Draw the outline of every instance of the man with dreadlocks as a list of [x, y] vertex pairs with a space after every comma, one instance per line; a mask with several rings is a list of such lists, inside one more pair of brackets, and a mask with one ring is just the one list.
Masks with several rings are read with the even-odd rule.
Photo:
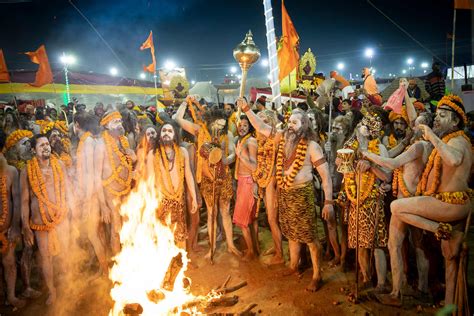
[[[322, 179], [322, 185], [325, 195], [328, 199], [324, 201], [323, 216], [326, 220], [334, 216], [332, 194], [332, 184], [328, 166], [321, 148], [316, 142], [309, 118], [305, 112], [297, 109], [292, 112], [289, 120], [287, 129], [276, 131], [275, 140], [278, 144], [276, 171], [276, 176], [278, 191], [279, 219], [283, 235], [289, 239], [290, 259], [290, 266], [284, 275], [298, 274], [298, 267], [301, 244], [305, 242], [310, 250], [313, 267], [313, 273], [312, 280], [305, 290], [316, 291], [322, 286], [321, 267], [321, 246], [316, 234], [315, 199], [313, 184], [313, 168], [317, 170]], [[255, 114], [251, 110], [244, 98], [239, 98], [237, 104], [245, 112], [256, 131], [269, 138], [274, 132], [274, 128], [266, 124]]]
[[[386, 271], [386, 259], [384, 249], [387, 245], [388, 238], [384, 215], [383, 197], [379, 185], [379, 180], [386, 182], [390, 181], [390, 173], [376, 165], [372, 165], [361, 157], [361, 152], [365, 151], [385, 157], [389, 156], [385, 147], [379, 140], [382, 127], [381, 118], [375, 114], [368, 112], [361, 122], [361, 126], [356, 130], [356, 134], [345, 143], [344, 147], [354, 151], [357, 158], [355, 162], [356, 172], [344, 174], [344, 194], [342, 200], [346, 199], [350, 201], [349, 211], [348, 240], [349, 248], [359, 247], [358, 258], [362, 273], [364, 287], [370, 287], [369, 249], [374, 249], [375, 262], [378, 281], [376, 291], [381, 292], [385, 291]], [[357, 207], [357, 191], [360, 191], [359, 202], [359, 207]]]
[[419, 126], [423, 133], [423, 137], [434, 146], [416, 189], [416, 196], [396, 200], [391, 205], [392, 216], [398, 217], [400, 223], [409, 224], [435, 234], [436, 238], [441, 241], [442, 253], [446, 260], [446, 283], [445, 304], [453, 304], [457, 272], [457, 265], [456, 261], [463, 237], [463, 231], [466, 220], [473, 207], [473, 191], [468, 185], [473, 165], [473, 156], [470, 142], [463, 130], [467, 120], [462, 100], [458, 96], [450, 95], [442, 98], [438, 104], [433, 129], [425, 125]]
[[160, 204], [156, 212], [157, 218], [165, 225], [169, 216], [172, 227], [176, 245], [182, 249], [186, 248], [187, 231], [186, 222], [186, 216], [185, 188], [191, 197], [192, 203], [190, 213], [193, 214], [197, 212], [197, 203], [193, 173], [191, 171], [189, 157], [187, 150], [180, 146], [180, 142], [179, 131], [175, 123], [167, 122], [161, 126], [158, 132], [158, 140], [155, 144], [154, 149], [147, 154], [147, 175], [154, 175], [155, 184], [162, 196]]
[[125, 131], [122, 125], [122, 118], [119, 112], [114, 110], [106, 113], [101, 120], [100, 125], [105, 128], [97, 142], [94, 151], [94, 161], [96, 170], [95, 175], [95, 186], [100, 207], [101, 217], [101, 221], [110, 225], [110, 244], [113, 256], [120, 251], [120, 243], [119, 234], [121, 227], [121, 220], [119, 209], [122, 199], [130, 192], [133, 175], [132, 165], [136, 158], [134, 151], [129, 148], [128, 141], [124, 135]]
[[20, 227], [20, 194], [18, 170], [15, 167], [8, 165], [3, 153], [6, 137], [3, 131], [0, 130], [0, 198], [1, 202], [0, 229], [0, 252], [2, 257], [2, 261], [4, 273], [4, 278], [7, 284], [7, 299], [10, 304], [18, 308], [25, 306], [25, 301], [18, 299], [15, 294], [15, 288], [17, 276], [17, 272], [15, 258], [15, 246], [17, 241], [21, 238]]
[[[197, 137], [197, 157], [196, 180], [200, 185], [201, 192], [206, 204], [208, 213], [208, 229], [211, 248], [206, 257], [212, 258], [215, 249], [216, 231], [215, 222], [218, 210], [222, 217], [228, 251], [240, 257], [241, 255], [240, 251], [235, 247], [233, 239], [232, 220], [230, 214], [230, 201], [233, 195], [232, 182], [232, 176], [229, 166], [235, 159], [235, 148], [232, 133], [227, 130], [227, 120], [224, 111], [219, 109], [212, 109], [206, 112], [204, 117], [205, 123], [201, 121], [194, 123], [184, 119], [184, 115], [186, 110], [187, 102], [183, 102], [178, 109], [176, 116], [176, 120], [182, 129]], [[212, 163], [211, 154], [219, 151], [220, 148], [223, 157], [216, 162]], [[193, 98], [188, 96], [187, 100]]]

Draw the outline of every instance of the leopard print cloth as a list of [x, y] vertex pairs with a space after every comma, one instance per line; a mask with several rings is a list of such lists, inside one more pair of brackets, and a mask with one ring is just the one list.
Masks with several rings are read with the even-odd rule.
[[164, 198], [161, 202], [159, 206], [156, 211], [156, 217], [164, 226], [168, 226], [167, 221], [169, 215], [170, 217], [171, 229], [174, 235], [175, 243], [179, 243], [185, 241], [187, 238], [187, 231], [186, 220], [185, 207], [184, 200], [178, 201]]
[[[228, 172], [223, 179], [218, 179], [216, 183], [215, 188], [216, 202], [218, 201], [224, 203], [228, 201], [232, 198], [233, 194], [232, 176], [230, 172]], [[200, 186], [201, 193], [204, 198], [207, 205], [212, 205], [213, 181], [207, 177], [203, 176], [201, 181]]]
[[283, 235], [290, 240], [305, 243], [310, 243], [317, 240], [316, 221], [315, 211], [316, 203], [313, 184], [312, 182], [306, 182], [308, 183], [287, 189], [279, 189], [278, 199], [279, 215], [279, 222]]

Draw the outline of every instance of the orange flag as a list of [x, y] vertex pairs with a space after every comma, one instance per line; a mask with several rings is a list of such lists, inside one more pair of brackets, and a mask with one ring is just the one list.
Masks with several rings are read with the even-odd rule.
[[454, 0], [454, 8], [457, 9], [462, 9], [473, 10], [474, 8], [474, 0]]
[[3, 53], [3, 50], [0, 49], [0, 82], [10, 82], [10, 77], [7, 68]]
[[26, 52], [25, 54], [29, 56], [31, 61], [32, 62], [39, 65], [38, 71], [36, 73], [35, 82], [29, 84], [36, 87], [40, 87], [44, 85], [49, 84], [53, 82], [53, 76], [44, 45], [42, 45], [34, 52]]
[[298, 66], [299, 56], [298, 51], [299, 37], [288, 13], [284, 5], [284, 1], [282, 0], [282, 36], [280, 40], [280, 47], [278, 51], [279, 77], [279, 81], [286, 77]]
[[150, 31], [150, 33], [146, 41], [141, 45], [140, 50], [149, 49], [151, 49], [150, 50], [152, 57], [152, 64], [148, 65], [149, 66], [144, 66], [144, 71], [147, 71], [151, 73], [154, 73], [156, 69], [155, 50], [154, 48], [152, 31]]

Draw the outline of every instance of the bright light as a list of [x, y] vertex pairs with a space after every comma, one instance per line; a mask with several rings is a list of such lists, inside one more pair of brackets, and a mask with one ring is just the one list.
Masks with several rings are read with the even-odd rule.
[[408, 58], [407, 60], [407, 64], [410, 65], [412, 65], [414, 61], [413, 58]]
[[345, 64], [341, 62], [337, 64], [337, 69], [339, 70], [343, 70], [345, 68]]
[[110, 69], [110, 74], [114, 76], [118, 74], [118, 72], [117, 68], [113, 67], [111, 68]]
[[196, 83], [195, 80], [192, 80], [191, 83], [193, 85]]
[[236, 78], [241, 79], [242, 76], [240, 74], [236, 76], [238, 77]]
[[263, 60], [262, 58], [261, 65], [263, 67], [268, 67], [269, 63], [268, 59], [264, 58]]
[[404, 69], [402, 71], [403, 74], [406, 74], [407, 71]]
[[423, 62], [422, 64], [421, 62], [421, 68], [428, 68], [429, 64], [427, 62]]
[[372, 74], [375, 74], [376, 73], [376, 69], [374, 68], [372, 68], [371, 71]]
[[76, 58], [75, 57], [71, 55], [67, 55], [63, 54], [60, 58], [61, 63], [63, 63], [65, 65], [70, 65], [75, 64], [76, 60]]
[[423, 73], [426, 73], [427, 71], [428, 70], [424, 70]]
[[146, 74], [144, 73], [140, 73], [140, 77], [141, 79], [145, 79], [146, 78]]
[[233, 75], [234, 74], [237, 72], [237, 68], [234, 66], [233, 65], [230, 69], [230, 71]]
[[176, 66], [175, 62], [171, 61], [172, 60], [167, 60], [164, 65], [164, 68], [167, 70], [171, 70], [175, 68], [176, 68]]
[[212, 81], [209, 81], [210, 84], [212, 84]]
[[268, 79], [271, 79], [271, 75], [269, 73], [267, 76]]
[[389, 73], [389, 77], [392, 77], [392, 73]]
[[371, 58], [372, 58], [374, 54], [374, 50], [371, 48], [367, 48], [366, 50], [365, 48], [365, 53], [364, 53], [366, 57]]
[[170, 84], [170, 80], [168, 80], [164, 81], [165, 86], [166, 85], [169, 85]]

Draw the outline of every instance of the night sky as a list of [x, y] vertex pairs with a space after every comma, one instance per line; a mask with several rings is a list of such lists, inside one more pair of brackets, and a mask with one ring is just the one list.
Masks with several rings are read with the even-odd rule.
[[[261, 50], [262, 58], [266, 57], [265, 21], [262, 1], [184, 0], [167, 1], [149, 0], [75, 0], [74, 4], [83, 12], [110, 45], [125, 65], [121, 64], [77, 11], [65, 0], [0, 0], [0, 46], [4, 51], [7, 64], [10, 70], [21, 69], [37, 69], [26, 56], [17, 53], [34, 50], [41, 44], [45, 44], [53, 68], [60, 68], [59, 57], [64, 52], [74, 54], [79, 62], [71, 70], [108, 73], [111, 66], [118, 67], [121, 76], [138, 77], [142, 66], [151, 62], [149, 51], [139, 51], [140, 44], [147, 38], [149, 31], [153, 29], [158, 67], [163, 66], [165, 60], [172, 59], [177, 65], [186, 67], [189, 80], [221, 82], [231, 66], [237, 66], [232, 56], [232, 51], [250, 28], [254, 34], [254, 40]], [[360, 73], [360, 68], [368, 64], [368, 59], [364, 57], [364, 48], [371, 47], [376, 51], [372, 63], [379, 76], [386, 76], [390, 73], [401, 74], [402, 69], [407, 69], [406, 61], [408, 57], [414, 58], [415, 74], [421, 74], [420, 62], [432, 63], [432, 55], [408, 37], [364, 0], [338, 1], [296, 1], [287, 0], [285, 4], [300, 37], [300, 54], [304, 53], [309, 47], [317, 55], [317, 71], [326, 73], [335, 68], [339, 61], [345, 64], [344, 75]], [[373, 3], [424, 45], [450, 64], [451, 40], [447, 40], [447, 33], [452, 33], [453, 0], [437, 0], [397, 1], [373, 0]], [[458, 11], [456, 64], [472, 63], [472, 11]], [[281, 36], [281, 1], [272, 1], [277, 36]], [[250, 77], [265, 77], [266, 68], [256, 64], [250, 72]]]

